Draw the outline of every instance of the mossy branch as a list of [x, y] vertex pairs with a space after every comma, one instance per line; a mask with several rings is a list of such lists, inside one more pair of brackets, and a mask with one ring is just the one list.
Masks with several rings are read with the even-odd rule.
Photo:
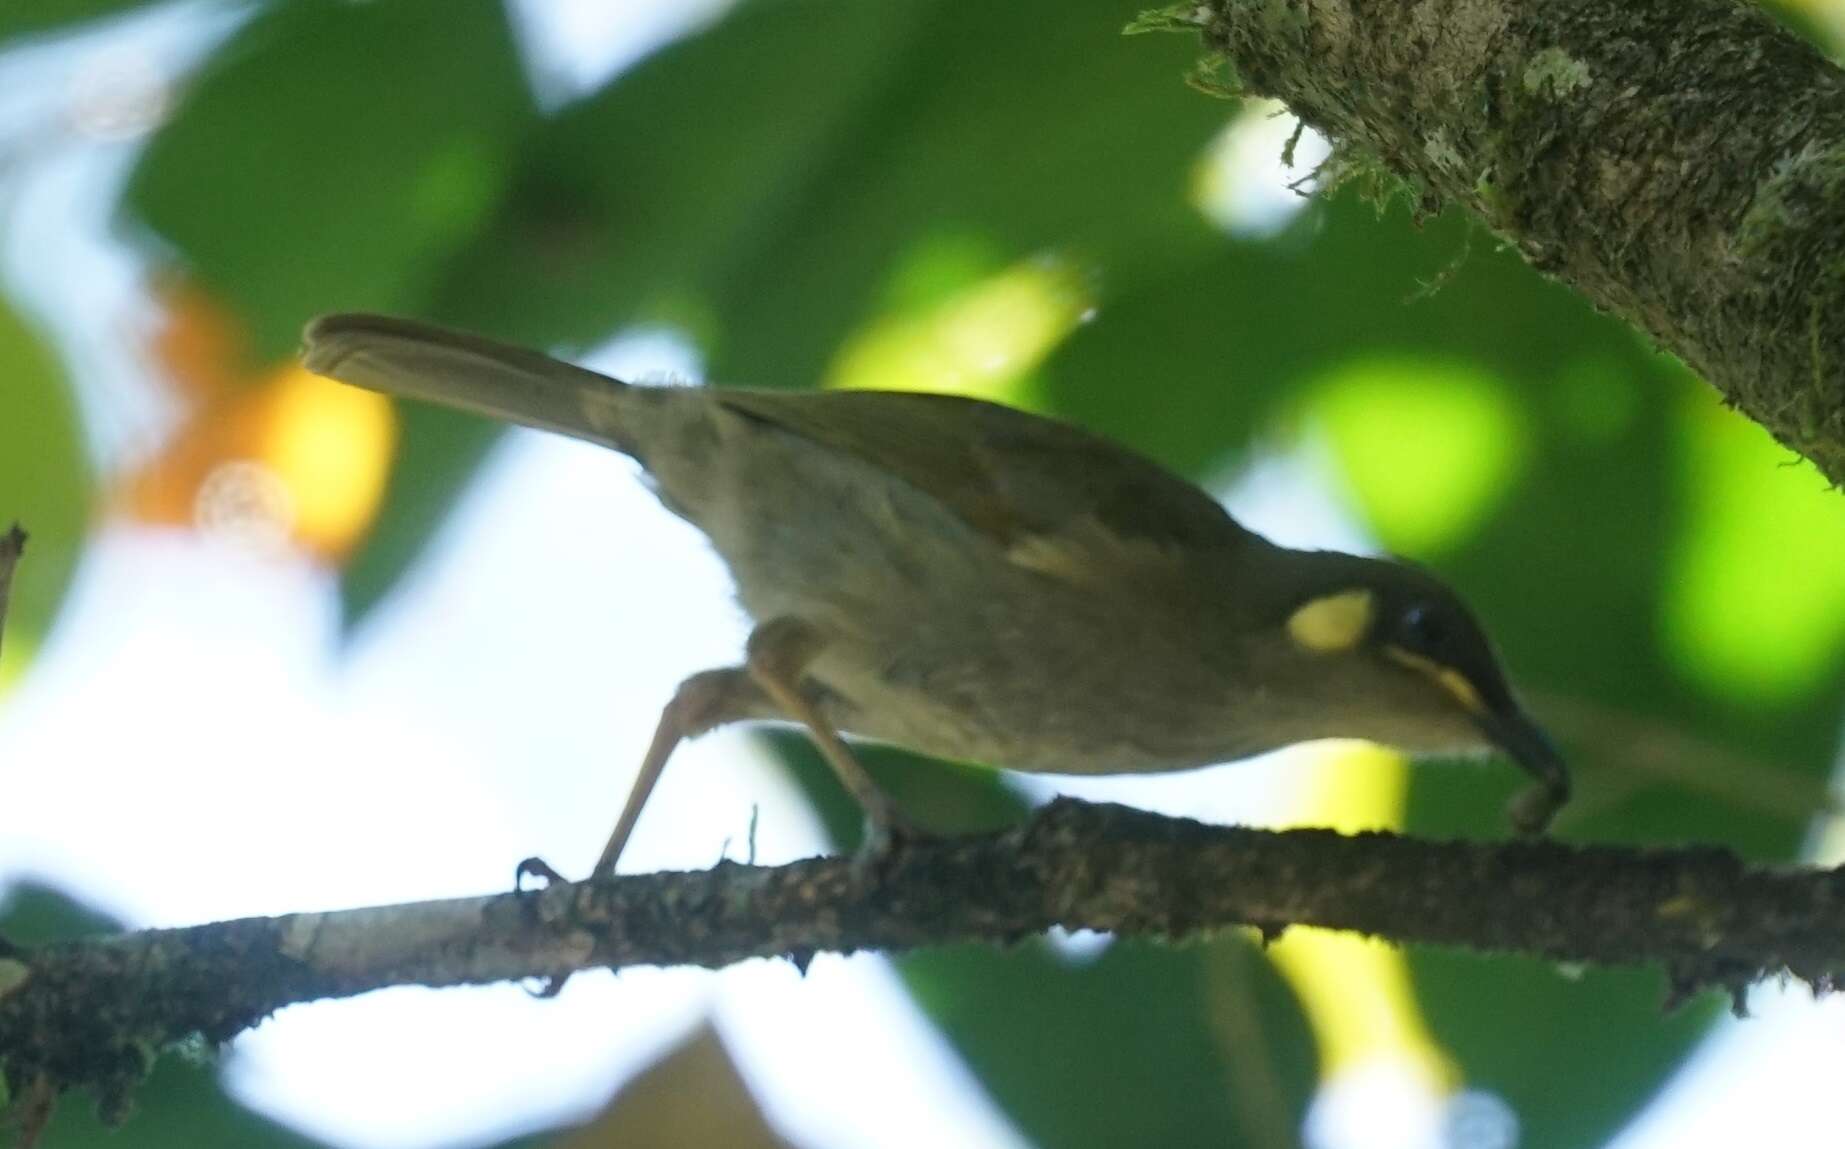
[[1427, 212], [1454, 203], [1473, 211], [1536, 266], [1648, 334], [1708, 380], [1734, 405], [1815, 464], [1836, 485], [1845, 482], [1845, 73], [1753, 7], [1728, 0], [1206, 0], [1205, 48], [1232, 66], [1244, 91], [1278, 98], [1334, 142], [1336, 157], [1393, 172]]
[[970, 941], [1008, 946], [1057, 926], [1179, 941], [1226, 926], [1254, 926], [1268, 936], [1294, 924], [1358, 931], [1395, 941], [1519, 953], [1573, 963], [1662, 965], [1676, 994], [1707, 985], [1732, 990], [1784, 969], [1824, 989], [1845, 966], [1845, 871], [1747, 867], [1726, 850], [1571, 846], [1553, 841], [1433, 842], [1393, 835], [1214, 827], [1114, 806], [1060, 799], [1004, 832], [908, 844], [876, 868], [845, 858], [817, 858], [770, 868], [723, 863], [708, 871], [605, 878], [527, 893], [237, 921], [80, 941], [0, 954], [0, 1070], [15, 1096], [91, 1086], [115, 1113], [158, 1049], [189, 1039], [225, 1040], [284, 1005], [409, 983], [440, 988], [637, 965], [721, 966], [751, 958], [877, 949], [888, 952]]

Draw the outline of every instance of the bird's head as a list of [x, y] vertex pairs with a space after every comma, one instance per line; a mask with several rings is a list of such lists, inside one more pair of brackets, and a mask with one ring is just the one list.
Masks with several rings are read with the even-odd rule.
[[1267, 598], [1260, 655], [1272, 713], [1278, 720], [1311, 728], [1313, 737], [1359, 737], [1418, 753], [1458, 753], [1498, 749], [1513, 759], [1540, 784], [1515, 802], [1511, 815], [1521, 830], [1539, 831], [1569, 796], [1568, 772], [1552, 743], [1515, 700], [1491, 644], [1472, 613], [1454, 592], [1425, 570], [1408, 564], [1330, 552], [1280, 551], [1269, 558], [1291, 568]]

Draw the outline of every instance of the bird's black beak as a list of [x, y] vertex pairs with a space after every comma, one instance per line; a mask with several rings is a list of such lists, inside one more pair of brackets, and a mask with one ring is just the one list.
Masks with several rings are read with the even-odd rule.
[[1479, 715], [1477, 720], [1487, 737], [1537, 780], [1537, 784], [1516, 796], [1507, 810], [1516, 830], [1526, 834], [1541, 834], [1557, 811], [1570, 798], [1570, 779], [1561, 755], [1544, 731], [1514, 703], [1508, 703], [1504, 708]]

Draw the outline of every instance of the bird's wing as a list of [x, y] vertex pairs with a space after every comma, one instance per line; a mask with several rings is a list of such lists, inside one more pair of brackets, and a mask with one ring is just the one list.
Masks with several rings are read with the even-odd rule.
[[716, 393], [723, 406], [825, 446], [872, 462], [947, 506], [972, 527], [1008, 550], [1019, 562], [1072, 574], [1105, 560], [1110, 566], [1134, 555], [1149, 559], [1207, 548], [1236, 547], [1252, 537], [1203, 491], [1138, 454], [1065, 423], [966, 397], [899, 392], [792, 392], [725, 390]]

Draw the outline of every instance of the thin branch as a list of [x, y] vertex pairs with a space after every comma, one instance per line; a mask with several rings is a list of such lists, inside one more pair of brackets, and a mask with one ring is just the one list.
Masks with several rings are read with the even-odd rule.
[[[1617, 801], [1654, 780], [1720, 799], [1734, 809], [1759, 812], [1803, 826], [1816, 817], [1831, 820], [1845, 819], [1845, 804], [1824, 779], [1702, 738], [1676, 725], [1590, 699], [1553, 691], [1527, 689], [1522, 692], [1547, 729], [1567, 743], [1592, 746], [1598, 760], [1620, 774], [1623, 785], [1611, 788]], [[1579, 796], [1553, 823], [1553, 828], [1582, 823], [1593, 811]]]
[[1845, 71], [1746, 2], [1714, 0], [1212, 0], [1172, 25], [1203, 22], [1207, 48], [1231, 65], [1243, 91], [1280, 98], [1304, 121], [1335, 141], [1330, 171], [1389, 173], [1427, 213], [1454, 202], [1477, 214], [1531, 263], [1648, 334], [1837, 484], [1845, 484]]
[[18, 523], [14, 523], [4, 535], [0, 535], [0, 652], [3, 652], [3, 643], [9, 604], [11, 588], [16, 567], [24, 551], [28, 536]]
[[843, 858], [817, 858], [770, 868], [724, 862], [709, 871], [609, 877], [535, 892], [237, 921], [65, 943], [0, 957], [0, 1066], [12, 1087], [45, 1079], [61, 1090], [88, 1084], [113, 1108], [146, 1070], [147, 1052], [195, 1035], [222, 1042], [284, 1005], [403, 984], [437, 987], [567, 975], [578, 970], [646, 965], [722, 966], [751, 958], [875, 949], [889, 952], [971, 941], [1009, 946], [1057, 925], [1178, 941], [1225, 925], [1253, 925], [1269, 936], [1292, 923], [1358, 931], [1397, 941], [1519, 953], [1578, 964], [1661, 964], [1679, 993], [1704, 985], [1736, 989], [1783, 968], [1823, 989], [1845, 965], [1845, 870], [1752, 867], [1715, 848], [1643, 849], [1553, 842], [1430, 842], [1390, 834], [1213, 827], [1114, 806], [1059, 800], [1008, 831], [912, 844], [874, 868]]

